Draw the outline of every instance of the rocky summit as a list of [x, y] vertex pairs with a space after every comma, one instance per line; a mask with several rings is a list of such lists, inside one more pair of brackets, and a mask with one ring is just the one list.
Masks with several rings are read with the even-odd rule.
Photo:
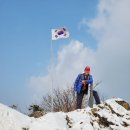
[[99, 105], [94, 105], [93, 109], [88, 107], [84, 109], [79, 109], [71, 112], [65, 113], [64, 112], [48, 113], [42, 117], [38, 118], [29, 117], [18, 112], [2, 104], [0, 104], [0, 130], [130, 130], [130, 107], [128, 103], [122, 99], [118, 98], [113, 98], [107, 100], [101, 104]]

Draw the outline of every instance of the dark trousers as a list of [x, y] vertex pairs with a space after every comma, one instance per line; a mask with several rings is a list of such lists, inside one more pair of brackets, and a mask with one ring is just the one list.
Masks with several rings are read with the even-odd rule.
[[[77, 93], [77, 109], [81, 109], [83, 97], [85, 96], [83, 95], [87, 93], [83, 92], [80, 92], [82, 93]], [[96, 102], [96, 104], [100, 104], [100, 99], [98, 95], [97, 91], [93, 90], [93, 95]]]

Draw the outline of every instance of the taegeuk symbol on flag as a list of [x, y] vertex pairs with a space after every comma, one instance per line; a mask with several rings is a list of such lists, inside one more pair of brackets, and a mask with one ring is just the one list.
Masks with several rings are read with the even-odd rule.
[[52, 35], [52, 40], [56, 40], [60, 38], [68, 38], [69, 37], [69, 33], [67, 29], [64, 27], [56, 29], [51, 29]]

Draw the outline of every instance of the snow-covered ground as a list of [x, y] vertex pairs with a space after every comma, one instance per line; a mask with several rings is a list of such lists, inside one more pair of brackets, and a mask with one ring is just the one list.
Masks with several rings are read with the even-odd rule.
[[130, 111], [127, 110], [116, 102], [119, 101], [123, 101], [122, 99], [112, 98], [114, 99], [110, 99], [99, 105], [95, 105], [93, 109], [89, 108], [89, 107], [85, 109], [77, 110], [67, 113], [62, 112], [50, 113], [47, 114], [42, 117], [36, 119], [31, 117], [29, 117], [21, 113], [2, 104], [0, 104], [0, 130], [130, 130]]

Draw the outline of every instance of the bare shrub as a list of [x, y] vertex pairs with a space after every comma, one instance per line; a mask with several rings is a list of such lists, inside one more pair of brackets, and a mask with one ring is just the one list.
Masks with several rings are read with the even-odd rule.
[[[75, 93], [72, 87], [70, 89], [69, 86], [66, 90], [62, 89], [60, 89], [58, 88], [53, 90], [53, 111], [55, 112], [62, 111], [67, 112], [75, 110], [76, 104], [76, 98]], [[50, 112], [51, 110], [52, 101], [51, 103], [52, 99], [52, 98], [51, 94], [47, 94], [46, 96], [43, 96], [42, 101], [42, 107], [46, 112]]]

